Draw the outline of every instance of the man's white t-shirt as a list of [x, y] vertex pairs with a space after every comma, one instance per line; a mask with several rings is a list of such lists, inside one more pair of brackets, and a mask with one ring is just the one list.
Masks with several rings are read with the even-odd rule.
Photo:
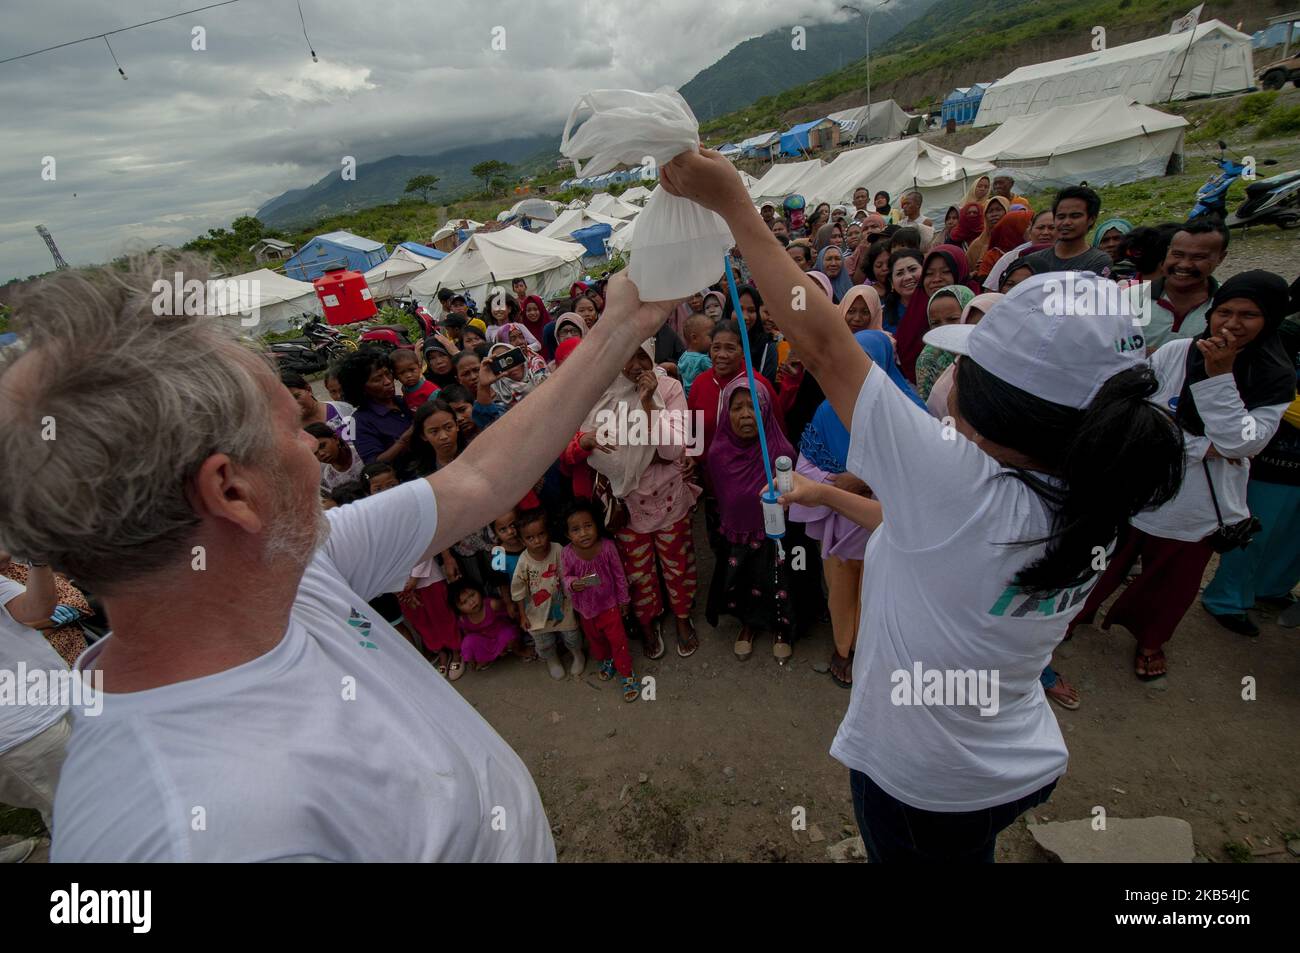
[[[1064, 773], [1069, 755], [1039, 679], [1071, 618], [1077, 614], [1097, 577], [1039, 600], [1012, 585], [1014, 575], [1045, 552], [1044, 545], [1003, 545], [1043, 537], [1050, 532], [1050, 516], [1039, 496], [972, 443], [916, 406], [873, 364], [855, 405], [846, 469], [866, 482], [881, 502], [885, 519], [866, 547], [851, 702], [830, 750], [846, 766], [863, 772], [890, 795], [918, 809], [962, 813], [1011, 802], [1036, 791]], [[952, 690], [928, 695], [936, 672]], [[959, 680], [966, 691], [964, 700], [956, 694]]]
[[13, 699], [0, 698], [0, 754], [26, 742], [58, 721], [67, 710], [67, 705], [58, 700], [22, 698], [27, 703], [19, 705], [18, 681], [20, 673], [28, 686], [34, 684], [25, 677], [34, 672], [42, 673], [41, 683], [47, 691], [53, 681], [43, 673], [66, 672], [68, 666], [39, 631], [15, 620], [6, 607], [8, 603], [24, 594], [26, 590], [24, 586], [5, 577], [0, 577], [0, 679], [9, 683], [2, 694], [13, 692]]
[[[328, 512], [331, 534], [304, 572], [284, 637], [276, 647], [253, 661], [217, 674], [135, 693], [106, 694], [101, 716], [89, 718], [78, 710], [55, 803], [54, 861], [269, 861], [310, 858], [328, 861], [554, 861], [555, 851], [547, 819], [531, 776], [521, 760], [476, 711], [409, 644], [366, 605], [368, 599], [399, 588], [435, 535], [438, 508], [430, 485], [420, 480]], [[77, 668], [91, 667], [103, 641], [82, 656]]]

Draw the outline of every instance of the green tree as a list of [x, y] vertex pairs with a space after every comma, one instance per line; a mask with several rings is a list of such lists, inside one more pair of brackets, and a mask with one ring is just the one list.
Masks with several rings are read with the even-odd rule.
[[405, 193], [419, 193], [425, 202], [429, 202], [429, 192], [436, 190], [439, 177], [431, 174], [422, 174], [413, 177], [408, 181], [404, 190]]
[[510, 165], [494, 159], [481, 162], [471, 167], [470, 172], [475, 177], [483, 180], [485, 190], [490, 188], [491, 181], [494, 177], [503, 176], [512, 169]]

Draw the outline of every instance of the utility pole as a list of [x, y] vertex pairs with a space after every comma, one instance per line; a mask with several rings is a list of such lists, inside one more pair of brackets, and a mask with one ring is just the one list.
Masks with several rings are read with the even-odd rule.
[[[866, 14], [866, 41], [867, 45], [866, 60], [866, 91], [867, 99], [866, 128], [865, 139], [869, 144], [870, 140], [871, 105], [871, 84], [870, 61], [871, 50], [870, 39], [870, 21], [873, 14], [888, 4], [891, 0], [882, 0]], [[862, 10], [856, 6], [842, 5], [840, 9], [851, 11], [862, 17]]]

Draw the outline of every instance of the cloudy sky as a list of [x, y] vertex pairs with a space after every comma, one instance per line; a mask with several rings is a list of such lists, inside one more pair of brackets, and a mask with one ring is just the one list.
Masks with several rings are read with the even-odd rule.
[[[744, 39], [778, 26], [835, 18], [841, 0], [382, 0], [301, 0], [318, 63], [311, 62], [294, 0], [244, 0], [114, 36], [109, 40], [129, 79], [120, 79], [102, 39], [0, 65], [0, 125], [6, 136], [0, 155], [0, 281], [48, 270], [52, 262], [34, 227], [45, 223], [72, 265], [104, 261], [131, 248], [180, 243], [251, 210], [287, 189], [307, 186], [352, 154], [361, 163], [400, 153], [424, 153], [527, 134], [559, 133], [576, 97], [593, 88], [679, 86]], [[0, 59], [203, 5], [204, 0], [3, 0], [5, 28], [0, 35]], [[205, 29], [206, 51], [192, 50], [194, 27]], [[504, 27], [505, 52], [491, 49], [495, 27]], [[47, 155], [54, 158], [54, 180], [41, 177]]]

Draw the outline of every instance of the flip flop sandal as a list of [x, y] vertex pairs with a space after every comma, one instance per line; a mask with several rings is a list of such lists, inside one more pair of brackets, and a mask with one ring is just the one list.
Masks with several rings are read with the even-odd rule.
[[[647, 636], [644, 643], [645, 651], [645, 657], [650, 660], [657, 660], [663, 657], [666, 652], [666, 648], [662, 634], [662, 626], [660, 620], [656, 619], [652, 622]], [[651, 651], [651, 645], [657, 646], [657, 650]]]
[[1166, 657], [1161, 649], [1150, 655], [1145, 655], [1138, 651], [1135, 656], [1135, 673], [1138, 679], [1144, 682], [1150, 682], [1166, 676], [1167, 670], [1156, 673], [1150, 672], [1151, 664], [1157, 660], [1167, 662]]
[[777, 664], [784, 666], [793, 655], [793, 649], [791, 644], [787, 641], [777, 638], [773, 644], [773, 655]]
[[[835, 684], [839, 687], [845, 689], [852, 689], [852, 684], [851, 678], [852, 668], [851, 662], [852, 652], [848, 658], [839, 655], [837, 651], [833, 650], [830, 663], [829, 674]], [[837, 668], [849, 673], [849, 680], [842, 679], [836, 673]]]
[[[1056, 704], [1068, 710], [1076, 710], [1080, 708], [1081, 702], [1078, 698], [1071, 700], [1068, 696], [1055, 694], [1052, 689], [1046, 689], [1045, 693], [1049, 699]], [[1059, 686], [1065, 688], [1071, 687], [1065, 681], [1058, 673], [1058, 679], [1053, 688]]]
[[[677, 636], [677, 653], [680, 658], [690, 658], [699, 648], [699, 642], [697, 633], [694, 624], [688, 619], [688, 624], [690, 627], [690, 633], [684, 644], [679, 632]], [[692, 642], [694, 643], [688, 650], [684, 650], [684, 646]]]
[[448, 675], [449, 681], [455, 681], [463, 676], [465, 669], [463, 662], [452, 662], [448, 667]]
[[602, 681], [608, 681], [613, 677], [615, 669], [612, 660], [605, 660], [600, 663], [598, 671], [598, 678]]
[[732, 649], [739, 661], [746, 661], [752, 656], [753, 648], [753, 636], [748, 639], [737, 638]]
[[623, 700], [629, 703], [637, 701], [640, 696], [640, 686], [635, 675], [622, 678], [623, 686]]

